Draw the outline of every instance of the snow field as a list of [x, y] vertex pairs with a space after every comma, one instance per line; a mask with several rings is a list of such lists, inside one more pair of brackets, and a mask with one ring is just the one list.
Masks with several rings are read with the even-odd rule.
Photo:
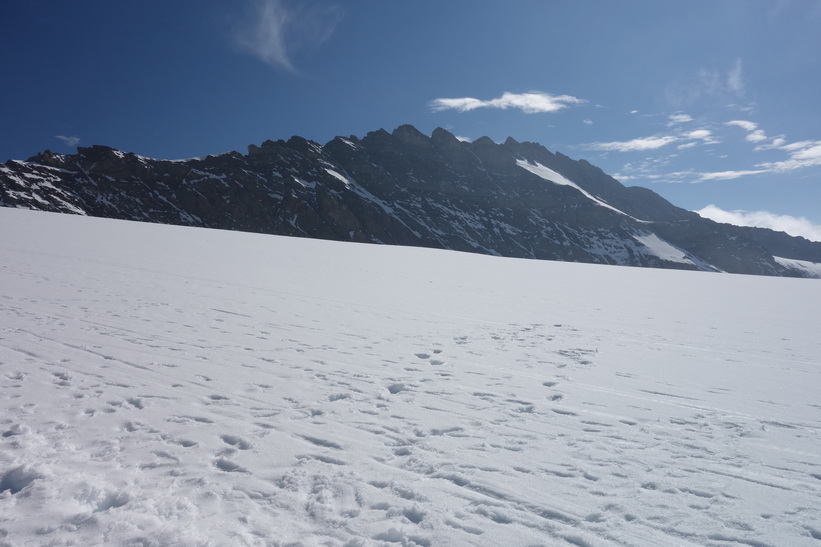
[[821, 535], [821, 405], [819, 401], [821, 285], [816, 281], [516, 260], [427, 249], [362, 245], [142, 224], [0, 208], [0, 442], [0, 545], [67, 545], [817, 545]]

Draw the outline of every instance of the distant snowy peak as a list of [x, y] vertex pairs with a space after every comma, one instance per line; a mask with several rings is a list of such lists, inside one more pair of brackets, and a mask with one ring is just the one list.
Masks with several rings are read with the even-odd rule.
[[247, 154], [233, 152], [183, 160], [153, 159], [99, 145], [79, 148], [76, 155], [62, 155], [46, 151], [25, 161], [12, 160], [0, 166], [0, 206], [14, 207], [122, 219], [335, 240], [438, 248], [510, 257], [768, 275], [815, 277], [815, 269], [804, 264], [821, 264], [821, 244], [766, 230], [721, 225], [675, 206], [648, 189], [624, 186], [590, 163], [549, 151], [539, 144], [509, 138], [500, 144], [484, 137], [468, 143], [439, 127], [429, 137], [408, 124], [389, 132], [381, 129], [361, 137], [336, 137], [323, 146], [298, 136], [249, 146]]

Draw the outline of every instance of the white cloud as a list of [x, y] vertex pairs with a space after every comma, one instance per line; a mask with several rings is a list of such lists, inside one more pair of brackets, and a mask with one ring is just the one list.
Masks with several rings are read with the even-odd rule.
[[816, 141], [812, 146], [803, 149], [792, 155], [793, 159], [800, 160], [805, 160], [814, 162], [821, 159], [821, 141]]
[[289, 4], [282, 0], [255, 0], [253, 13], [236, 28], [234, 36], [237, 44], [240, 48], [271, 66], [293, 72], [297, 72], [293, 62], [293, 54], [300, 50], [319, 46], [330, 38], [342, 15], [341, 9], [335, 6], [324, 6], [316, 4]]
[[791, 152], [796, 152], [808, 148], [815, 146], [819, 141], [812, 141], [807, 140], [803, 141], [799, 141], [781, 146], [781, 149]]
[[458, 98], [438, 98], [429, 103], [431, 110], [435, 112], [452, 109], [461, 112], [469, 111], [480, 108], [496, 108], [500, 109], [517, 108], [526, 113], [549, 113], [557, 111], [572, 105], [583, 104], [584, 100], [567, 95], [556, 96], [540, 92], [533, 92], [517, 94], [506, 92], [500, 97], [489, 100], [482, 100], [470, 97]]
[[746, 211], [740, 210], [726, 211], [712, 204], [696, 212], [701, 216], [719, 222], [741, 226], [762, 227], [784, 232], [794, 236], [800, 236], [813, 241], [821, 241], [821, 225], [815, 225], [806, 218], [775, 214], [765, 211]]
[[675, 137], [671, 136], [654, 136], [650, 137], [638, 138], [627, 141], [623, 141], [596, 143], [587, 146], [589, 148], [597, 150], [625, 152], [653, 150], [657, 149], [679, 140]]
[[741, 128], [747, 131], [751, 132], [757, 129], [758, 125], [754, 122], [743, 120], [734, 120], [727, 122], [723, 125], [732, 126], [736, 126]]
[[690, 142], [688, 143], [682, 144], [678, 146], [676, 147], [681, 150], [685, 149], [692, 148], [698, 145], [698, 143], [696, 142]]
[[697, 178], [694, 182], [701, 182], [713, 180], [731, 180], [743, 177], [744, 176], [766, 173], [770, 171], [766, 169], [760, 169], [758, 170], [731, 170], [716, 172], [711, 172], [697, 173]]
[[76, 136], [68, 136], [58, 135], [54, 137], [64, 142], [67, 146], [72, 147], [77, 146], [80, 141], [80, 138]]
[[712, 134], [710, 130], [701, 129], [697, 130], [691, 131], [684, 136], [689, 139], [697, 139], [706, 140], [710, 138]]
[[639, 112], [639, 110], [632, 110], [628, 113], [631, 114], [638, 114]]
[[670, 123], [667, 125], [671, 125], [679, 123], [684, 123], [688, 122], [693, 121], [692, 117], [686, 114], [675, 114], [669, 116]]
[[789, 159], [776, 162], [767, 162], [758, 165], [758, 167], [772, 171], [780, 172], [815, 166], [821, 166], [821, 140], [817, 141], [801, 141], [781, 146], [779, 148], [789, 153]]
[[593, 125], [594, 122], [592, 120], [588, 119], [584, 119], [583, 122], [586, 125]]
[[748, 142], [760, 142], [766, 140], [768, 138], [763, 130], [758, 129], [758, 124], [745, 120], [733, 120], [723, 124], [729, 126], [736, 126], [748, 131], [748, 135], [745, 137]]

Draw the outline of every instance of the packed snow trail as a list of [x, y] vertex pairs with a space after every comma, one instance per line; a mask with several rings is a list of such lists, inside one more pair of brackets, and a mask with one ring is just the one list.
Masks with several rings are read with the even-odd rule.
[[362, 245], [133, 223], [0, 209], [0, 462], [0, 544], [251, 545], [817, 545], [821, 534], [821, 431], [819, 317], [821, 285], [814, 281], [516, 260], [425, 249]]

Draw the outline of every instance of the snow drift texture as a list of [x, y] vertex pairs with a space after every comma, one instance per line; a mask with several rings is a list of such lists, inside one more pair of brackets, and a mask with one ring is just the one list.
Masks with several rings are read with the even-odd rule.
[[818, 399], [821, 291], [817, 281], [508, 259], [428, 249], [354, 244], [114, 221], [0, 208], [0, 456], [0, 545], [817, 545], [821, 534], [821, 406]]

